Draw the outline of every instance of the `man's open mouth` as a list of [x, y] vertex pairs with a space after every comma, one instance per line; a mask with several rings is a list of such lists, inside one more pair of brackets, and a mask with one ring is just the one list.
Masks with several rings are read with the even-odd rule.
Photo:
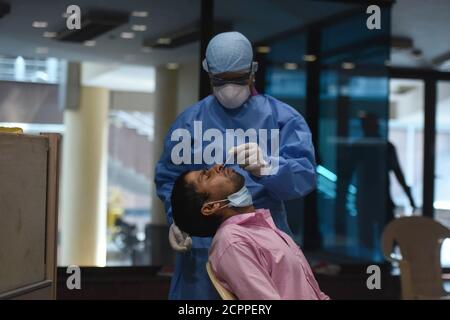
[[231, 175], [235, 174], [235, 171], [233, 169], [229, 168], [225, 168], [224, 167], [223, 172], [226, 177], [230, 177]]

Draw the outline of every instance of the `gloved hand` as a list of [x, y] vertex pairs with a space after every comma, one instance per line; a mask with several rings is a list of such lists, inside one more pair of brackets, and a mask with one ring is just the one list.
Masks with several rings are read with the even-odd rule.
[[257, 143], [245, 143], [232, 148], [229, 150], [229, 154], [234, 154], [237, 158], [237, 163], [245, 170], [249, 172], [253, 175], [259, 177], [263, 174], [263, 170], [269, 168], [269, 162], [265, 160], [265, 156], [263, 150], [259, 147]]
[[192, 245], [192, 240], [190, 236], [186, 233], [181, 231], [175, 224], [176, 223], [172, 223], [169, 230], [169, 242], [171, 246], [175, 251], [180, 252], [185, 252], [190, 250]]

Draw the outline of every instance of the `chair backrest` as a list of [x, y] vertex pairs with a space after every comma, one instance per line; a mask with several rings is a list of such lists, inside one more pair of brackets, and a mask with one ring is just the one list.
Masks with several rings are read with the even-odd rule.
[[[403, 299], [437, 298], [446, 294], [443, 288], [442, 273], [440, 262], [440, 254], [442, 243], [444, 239], [450, 237], [450, 230], [444, 226], [430, 218], [424, 217], [403, 217], [390, 222], [384, 230], [382, 237], [382, 248], [385, 258], [389, 261], [399, 263], [401, 273], [402, 295]], [[399, 246], [401, 254], [401, 260], [391, 257], [392, 249], [395, 242]]]
[[222, 299], [225, 300], [237, 300], [237, 299], [234, 294], [233, 294], [220, 284], [211, 266], [210, 262], [207, 262], [206, 267], [207, 272], [212, 283]]

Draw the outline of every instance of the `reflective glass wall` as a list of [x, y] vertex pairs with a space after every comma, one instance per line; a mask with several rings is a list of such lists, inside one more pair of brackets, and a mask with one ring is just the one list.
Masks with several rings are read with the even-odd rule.
[[320, 30], [320, 102], [318, 140], [318, 179], [317, 204], [323, 249], [342, 256], [368, 261], [382, 261], [380, 246], [380, 239], [383, 228], [393, 217], [393, 207], [388, 195], [389, 189], [388, 172], [392, 169], [389, 160], [395, 150], [387, 141], [387, 133], [389, 86], [386, 63], [389, 59], [389, 41], [390, 25], [389, 8], [383, 8], [381, 14], [381, 30], [371, 30], [361, 27], [361, 23], [368, 18], [362, 11], [356, 11], [343, 20], [331, 23]]

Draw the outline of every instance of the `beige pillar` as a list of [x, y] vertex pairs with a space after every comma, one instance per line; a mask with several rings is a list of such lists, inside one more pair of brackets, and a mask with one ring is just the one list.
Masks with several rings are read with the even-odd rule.
[[[162, 66], [161, 66], [156, 68], [155, 77], [155, 85], [154, 138], [153, 164], [156, 165], [162, 153], [164, 145], [164, 141], [166, 134], [176, 117], [177, 109], [177, 70], [169, 70]], [[165, 225], [167, 220], [163, 203], [156, 195], [155, 189], [152, 193], [152, 224], [157, 225]]]
[[60, 265], [101, 266], [106, 265], [106, 243], [107, 179], [107, 144], [109, 93], [108, 89], [89, 87], [82, 87], [80, 91], [80, 101], [78, 110], [66, 110], [64, 114], [65, 130], [63, 140], [61, 199], [61, 206], [60, 210], [61, 222]]

